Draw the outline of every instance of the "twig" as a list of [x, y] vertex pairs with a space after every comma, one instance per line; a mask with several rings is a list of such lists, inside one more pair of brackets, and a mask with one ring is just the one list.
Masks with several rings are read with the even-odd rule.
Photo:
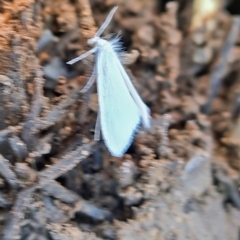
[[42, 71], [41, 71], [36, 58], [36, 64], [35, 64], [37, 69], [36, 71], [36, 75], [34, 79], [34, 83], [35, 89], [33, 101], [30, 112], [24, 125], [22, 132], [22, 138], [26, 144], [29, 150], [34, 150], [36, 144], [34, 144], [33, 138], [36, 120], [36, 119], [40, 114], [42, 109], [43, 101], [43, 90], [44, 80], [42, 77]]
[[12, 205], [10, 201], [6, 198], [4, 196], [0, 195], [0, 207], [4, 209], [8, 208]]
[[9, 136], [13, 133], [13, 131], [8, 129], [4, 129], [6, 130], [1, 130], [0, 133], [0, 144], [2, 141], [6, 141]]
[[46, 185], [42, 186], [42, 190], [44, 190], [48, 195], [52, 196], [57, 199], [58, 199], [62, 202], [70, 204], [73, 204], [77, 202], [80, 198], [77, 194], [67, 189], [55, 181], [48, 181], [48, 184], [44, 184]]
[[19, 183], [16, 176], [12, 170], [10, 168], [10, 164], [8, 160], [6, 159], [1, 155], [0, 156], [0, 173], [5, 179], [11, 187], [16, 189], [17, 188], [19, 187]]
[[16, 159], [16, 161], [22, 161], [26, 158], [28, 153], [27, 148], [23, 141], [17, 136], [14, 136], [9, 138], [8, 137], [8, 141], [10, 145], [14, 155], [15, 155]]
[[168, 129], [170, 124], [171, 116], [172, 115], [166, 114], [164, 116], [163, 114], [162, 121], [162, 125], [160, 129], [161, 137], [161, 142], [158, 152], [159, 150], [159, 155], [164, 156], [166, 153], [166, 149], [168, 145], [169, 141], [168, 136]]
[[23, 220], [24, 216], [24, 209], [29, 205], [31, 201], [31, 198], [33, 191], [37, 188], [34, 186], [23, 190], [19, 193], [16, 201], [12, 211], [9, 217], [9, 221], [8, 221], [6, 226], [5, 227], [2, 240], [17, 240], [21, 238], [20, 234], [19, 236], [20, 228], [20, 222]]
[[[24, 217], [25, 208], [30, 204], [33, 192], [38, 188], [46, 184], [76, 166], [82, 159], [91, 154], [90, 150], [93, 144], [91, 143], [78, 148], [77, 150], [66, 156], [56, 164], [39, 173], [39, 182], [31, 187], [20, 191], [18, 195], [14, 206], [4, 230], [3, 240], [10, 240], [20, 239], [20, 223]], [[43, 88], [44, 80], [42, 77], [38, 64], [35, 64], [35, 68], [33, 67], [36, 76], [34, 80], [35, 91], [35, 95], [32, 103], [30, 112], [27, 117], [25, 124], [22, 131], [22, 137], [27, 146], [32, 146], [34, 150], [34, 144], [32, 145], [32, 141], [35, 134], [41, 130], [53, 125], [58, 121], [60, 121], [64, 116], [68, 108], [74, 104], [78, 100], [80, 96], [78, 92], [74, 92], [69, 98], [64, 100], [41, 121], [37, 120], [42, 110], [43, 98]], [[14, 56], [13, 54], [14, 61], [14, 65], [10, 64], [6, 61], [6, 70], [8, 70], [11, 65], [11, 71], [10, 76], [14, 81], [14, 85], [18, 90], [17, 94], [14, 95], [18, 97], [14, 102], [16, 105], [21, 107], [23, 105], [28, 106], [26, 92], [24, 88], [24, 84], [23, 78], [20, 74], [20, 70], [24, 73], [24, 69], [19, 68], [24, 64], [21, 64], [21, 56], [24, 48], [18, 44], [18, 41], [14, 41], [17, 43], [13, 47]], [[87, 39], [93, 36], [96, 30], [92, 16], [90, 5], [87, 0], [78, 0], [78, 4], [79, 8], [81, 25], [84, 30], [82, 32], [83, 36]], [[9, 167], [9, 163], [4, 158], [0, 156], [0, 171], [6, 179], [12, 186], [16, 183], [18, 183], [14, 173], [13, 173]], [[33, 13], [33, 8], [31, 4], [29, 4], [27, 13]], [[2, 133], [3, 138], [7, 137], [11, 133], [7, 131]], [[27, 33], [27, 28], [23, 30]], [[17, 68], [17, 74], [15, 73]]]
[[38, 68], [36, 71], [36, 77], [34, 78], [35, 92], [33, 101], [30, 114], [29, 117], [31, 119], [38, 117], [41, 112], [43, 101], [44, 96], [43, 95], [43, 88], [45, 80], [42, 76], [43, 76], [43, 74], [41, 70], [39, 65], [36, 62], [36, 66], [38, 66]]
[[[24, 210], [30, 203], [31, 197], [34, 191], [38, 188], [43, 188], [47, 184], [73, 168], [83, 159], [91, 154], [91, 149], [95, 142], [91, 142], [79, 147], [77, 150], [72, 152], [71, 154], [67, 155], [57, 163], [45, 170], [39, 173], [39, 182], [33, 186], [21, 191], [18, 195], [17, 199], [4, 231], [3, 240], [20, 239], [19, 231], [21, 230], [19, 225], [24, 216]], [[70, 199], [73, 201], [75, 198]]]
[[210, 78], [210, 91], [207, 102], [206, 103], [203, 110], [206, 114], [210, 114], [211, 112], [212, 107], [212, 103], [217, 94], [220, 87], [224, 78], [227, 73], [228, 69], [228, 65], [227, 63], [230, 52], [236, 40], [239, 35], [240, 29], [240, 17], [236, 17], [234, 18], [233, 19], [232, 26], [230, 30], [229, 34], [223, 47], [219, 57], [219, 61], [218, 63], [213, 70], [211, 75]]
[[62, 100], [62, 102], [45, 116], [43, 119], [39, 120], [38, 124], [36, 126], [36, 132], [39, 132], [40, 130], [47, 129], [47, 128], [52, 126], [63, 119], [69, 107], [70, 107], [76, 103], [82, 95], [81, 92], [80, 94], [78, 89], [77, 91], [75, 91], [66, 99]]
[[91, 149], [95, 143], [94, 141], [79, 147], [74, 151], [70, 154], [65, 156], [55, 164], [44, 170], [39, 173], [39, 182], [40, 186], [42, 186], [48, 182], [49, 180], [53, 180], [72, 169], [83, 159], [87, 157], [91, 154]]

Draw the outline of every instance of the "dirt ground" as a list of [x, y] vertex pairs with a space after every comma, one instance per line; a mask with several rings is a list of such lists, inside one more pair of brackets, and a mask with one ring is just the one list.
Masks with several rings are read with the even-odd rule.
[[[0, 5], [0, 196], [0, 240], [47, 240], [114, 239], [193, 240], [240, 240], [240, 47], [240, 5], [238, 0], [222, 1], [215, 10], [208, 14], [195, 7], [193, 0], [167, 1], [163, 0], [1, 0]], [[141, 97], [151, 110], [152, 125], [150, 130], [140, 129], [123, 158], [114, 158], [107, 151], [103, 141], [93, 142], [98, 105], [97, 90], [95, 84], [86, 94], [80, 92], [90, 76], [94, 65], [94, 55], [70, 66], [66, 62], [90, 49], [87, 44], [115, 4], [119, 7], [104, 34], [109, 38], [111, 33], [117, 34], [121, 31], [126, 69]]]

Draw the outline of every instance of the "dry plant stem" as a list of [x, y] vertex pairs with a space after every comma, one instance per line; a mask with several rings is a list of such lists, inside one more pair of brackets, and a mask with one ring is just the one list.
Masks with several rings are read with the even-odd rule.
[[19, 193], [12, 212], [10, 215], [9, 220], [5, 228], [3, 240], [16, 239], [20, 239], [19, 230], [20, 232], [20, 223], [24, 216], [24, 210], [30, 203], [32, 194], [37, 188], [41, 188], [45, 185], [52, 181], [73, 168], [83, 159], [87, 157], [91, 154], [91, 149], [94, 145], [94, 141], [89, 143], [79, 147], [79, 148], [68, 155], [64, 157], [57, 163], [51, 166], [47, 169], [39, 173], [39, 182], [33, 186], [23, 190]]
[[[32, 37], [34, 35], [32, 31], [29, 31], [33, 25], [32, 10], [33, 0], [25, 1], [10, 1], [3, 0], [1, 3], [1, 17], [0, 24], [2, 33], [0, 37], [1, 44], [0, 49], [0, 74], [8, 77], [9, 79], [8, 83], [11, 88], [11, 93], [8, 97], [8, 99], [4, 107], [7, 114], [6, 118], [10, 119], [7, 125], [18, 124], [28, 109], [27, 95], [25, 88], [25, 83], [28, 73], [33, 71], [31, 64], [28, 64], [32, 56], [31, 55], [33, 51], [32, 47], [35, 41]], [[29, 56], [26, 58], [23, 56]]]
[[[36, 67], [37, 69], [35, 74], [36, 74], [34, 81], [35, 91], [32, 105], [31, 106], [30, 112], [24, 125], [22, 133], [22, 137], [25, 142], [28, 145], [26, 146], [30, 146], [32, 141], [33, 135], [35, 131], [36, 125], [35, 127], [36, 118], [40, 115], [42, 108], [44, 98], [43, 93], [43, 86], [45, 81], [42, 77], [42, 71], [40, 70], [40, 66], [36, 62]], [[37, 58], [36, 61], [37, 62]]]
[[19, 233], [20, 231], [20, 224], [24, 217], [24, 209], [29, 205], [31, 201], [31, 198], [33, 191], [37, 188], [34, 186], [23, 190], [18, 194], [17, 199], [14, 206], [12, 211], [9, 217], [9, 220], [5, 227], [2, 240], [17, 240], [21, 237]]
[[39, 173], [39, 182], [40, 186], [47, 184], [48, 180], [53, 180], [59, 177], [63, 174], [72, 169], [83, 159], [87, 157], [91, 154], [91, 149], [93, 146], [95, 142], [93, 141], [88, 144], [86, 144], [77, 148], [77, 150], [76, 150], [71, 153], [67, 155], [57, 163], [53, 165]]
[[77, 91], [75, 91], [66, 99], [62, 100], [62, 102], [56, 107], [47, 114], [44, 118], [40, 119], [38, 124], [36, 127], [36, 132], [38, 132], [41, 130], [46, 129], [52, 126], [63, 119], [69, 107], [73, 106], [79, 99], [82, 95], [81, 92], [80, 94], [78, 89]]
[[53, 165], [39, 173], [39, 180], [40, 186], [46, 184], [49, 180], [53, 180], [57, 178], [68, 171], [75, 167], [80, 161], [88, 156], [91, 152], [92, 151], [90, 151], [93, 144], [93, 141], [92, 143], [84, 145], [80, 147], [76, 150], [70, 154], [66, 156], [61, 160], [57, 163]]
[[31, 112], [30, 113], [29, 118], [33, 118], [31, 119], [38, 117], [41, 112], [43, 101], [44, 96], [43, 95], [43, 87], [45, 80], [42, 76], [43, 74], [41, 70], [39, 65], [37, 64], [36, 63], [36, 68], [38, 65], [38, 69], [36, 71], [36, 77], [34, 78], [35, 92], [35, 93], [32, 106], [31, 108]]
[[17, 188], [19, 187], [19, 183], [16, 176], [12, 170], [10, 168], [10, 164], [8, 160], [6, 159], [1, 155], [0, 156], [0, 176], [1, 174], [12, 188]]
[[167, 146], [168, 146], [169, 141], [168, 134], [168, 129], [170, 124], [171, 116], [172, 115], [166, 114], [162, 117], [162, 125], [160, 130], [161, 136], [161, 141], [159, 149], [159, 154], [161, 155], [165, 155]]
[[2, 140], [3, 141], [7, 139], [13, 132], [14, 131], [8, 129], [6, 130], [1, 130], [0, 133], [0, 144]]
[[73, 204], [80, 200], [80, 197], [75, 193], [67, 189], [55, 181], [48, 181], [48, 184], [45, 184], [42, 188], [43, 191], [47, 193], [48, 196], [52, 196], [56, 199], [58, 199], [62, 202], [70, 204]]
[[227, 177], [226, 176], [219, 168], [215, 173], [215, 176], [214, 176], [221, 184], [223, 188], [223, 191], [227, 191], [230, 198], [233, 204], [236, 208], [240, 209], [240, 197], [238, 193], [239, 192], [236, 186], [232, 180]]
[[220, 87], [223, 80], [227, 73], [228, 69], [228, 58], [230, 51], [235, 43], [240, 31], [240, 17], [237, 17], [233, 18], [232, 26], [229, 33], [221, 52], [220, 51], [219, 61], [213, 70], [211, 75], [210, 78], [210, 91], [207, 102], [205, 106], [204, 112], [207, 114], [211, 114], [212, 103]]
[[[14, 206], [4, 230], [3, 240], [16, 239], [20, 239], [20, 223], [24, 216], [24, 209], [30, 204], [32, 195], [35, 189], [54, 179], [76, 166], [82, 159], [90, 154], [90, 148], [91, 144], [86, 144], [67, 156], [63, 160], [43, 171], [39, 175], [40, 182], [27, 189], [23, 190], [19, 193]], [[75, 92], [67, 99], [63, 100], [56, 108], [47, 115], [43, 121], [37, 121], [42, 109], [43, 99], [43, 94], [42, 89], [44, 82], [39, 66], [35, 63], [35, 70], [36, 76], [34, 80], [35, 94], [32, 106], [26, 122], [24, 126], [22, 134], [24, 141], [31, 142], [32, 137], [40, 130], [55, 124], [55, 123], [63, 118], [68, 108], [74, 104], [79, 99], [79, 93]], [[13, 45], [13, 52], [19, 54], [14, 54], [14, 65], [13, 67], [17, 75], [11, 75], [10, 78], [16, 80], [16, 86], [23, 96], [22, 101], [18, 101], [18, 104], [28, 106], [26, 99], [26, 94], [23, 83], [24, 79], [20, 76], [22, 72], [28, 72], [21, 68], [21, 55], [24, 55], [22, 49], [17, 45]], [[81, 34], [87, 39], [93, 36], [96, 30], [94, 26], [94, 22], [91, 15], [91, 10], [88, 1], [79, 1], [79, 5], [81, 16], [81, 24], [84, 30]], [[0, 159], [1, 169], [4, 170], [3, 175], [11, 185], [18, 183], [14, 173], [10, 170], [8, 162], [4, 158]], [[31, 15], [33, 7], [32, 3], [30, 0], [26, 11]], [[3, 137], [8, 135], [10, 133], [9, 132], [2, 132]], [[26, 28], [24, 32], [28, 32]], [[34, 60], [36, 61], [35, 55]]]

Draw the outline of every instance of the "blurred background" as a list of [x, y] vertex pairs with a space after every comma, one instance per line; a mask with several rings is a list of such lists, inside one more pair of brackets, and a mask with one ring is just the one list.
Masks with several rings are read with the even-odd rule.
[[[1, 0], [0, 5], [0, 214], [0, 238], [4, 240], [20, 239], [25, 240], [128, 239], [179, 240], [240, 240], [240, 53], [240, 2], [236, 0], [180, 0], [176, 1], [154, 0]], [[91, 56], [71, 66], [65, 63], [90, 49], [87, 42], [101, 25], [115, 5], [119, 7], [103, 36], [121, 32], [127, 71], [142, 98], [152, 111], [152, 128], [147, 132], [141, 128], [123, 158], [112, 158], [102, 141], [95, 143], [93, 139], [98, 106], [97, 90], [95, 85], [85, 94], [79, 93], [92, 73], [95, 56]]]

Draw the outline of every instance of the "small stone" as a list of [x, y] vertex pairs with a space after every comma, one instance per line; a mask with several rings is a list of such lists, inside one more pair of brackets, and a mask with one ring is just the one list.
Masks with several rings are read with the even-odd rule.
[[128, 160], [122, 163], [122, 167], [121, 165], [119, 172], [118, 170], [118, 174], [120, 185], [123, 188], [125, 188], [133, 184], [137, 173], [137, 169], [135, 165], [132, 161]]
[[188, 130], [198, 130], [199, 128], [196, 123], [197, 122], [193, 120], [189, 120], [188, 122], [187, 120], [186, 127], [184, 127]]
[[189, 196], [199, 196], [205, 192], [211, 184], [212, 179], [211, 178], [211, 173], [209, 157], [201, 155], [197, 155], [191, 159], [190, 160], [186, 165], [183, 173], [182, 178], [185, 188], [186, 191]]
[[80, 217], [81, 220], [85, 219], [84, 218], [92, 221], [96, 223], [98, 223], [102, 222], [106, 220], [110, 221], [113, 219], [113, 215], [108, 211], [104, 209], [99, 208], [96, 206], [85, 201], [80, 200], [77, 205], [76, 203], [75, 212], [74, 210], [76, 217]]
[[123, 197], [124, 201], [124, 205], [128, 207], [137, 206], [138, 206], [142, 203], [143, 199], [143, 195], [140, 191], [136, 191], [138, 190], [132, 187], [131, 187], [129, 188], [128, 188], [126, 192], [122, 193], [121, 196]]
[[149, 26], [145, 25], [143, 26], [142, 26], [138, 29], [136, 33], [133, 37], [134, 38], [133, 41], [136, 42], [140, 42], [145, 45], [151, 46], [153, 45], [155, 40], [154, 35], [154, 30], [152, 26]]
[[85, 150], [84, 150], [80, 153], [84, 156], [88, 156], [89, 154], [89, 152]]

